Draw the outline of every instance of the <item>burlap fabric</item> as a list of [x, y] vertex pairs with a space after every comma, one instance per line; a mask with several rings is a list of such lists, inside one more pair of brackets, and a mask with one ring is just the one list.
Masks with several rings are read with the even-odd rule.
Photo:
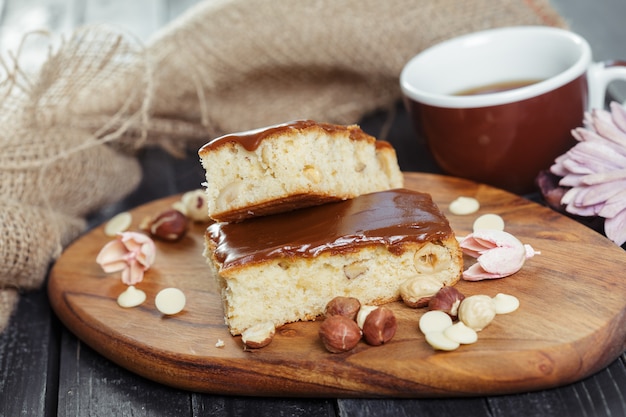
[[84, 27], [55, 49], [36, 75], [26, 75], [14, 60], [3, 60], [4, 73], [1, 85], [0, 134], [0, 330], [5, 325], [20, 292], [42, 286], [50, 263], [84, 230], [86, 214], [122, 198], [136, 187], [142, 174], [134, 152], [145, 146], [161, 146], [175, 154], [198, 146], [216, 135], [301, 118], [340, 123], [353, 123], [370, 111], [392, 104], [401, 96], [397, 79], [404, 63], [415, 53], [446, 38], [481, 29], [519, 24], [564, 25], [560, 18], [545, 0], [315, 0], [208, 0], [197, 5], [161, 31], [145, 46], [133, 39], [132, 34], [121, 34], [104, 27]]

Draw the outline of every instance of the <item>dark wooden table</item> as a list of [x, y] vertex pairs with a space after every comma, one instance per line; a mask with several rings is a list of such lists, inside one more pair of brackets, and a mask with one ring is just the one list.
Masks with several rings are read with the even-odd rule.
[[[228, 397], [180, 391], [142, 378], [105, 359], [79, 340], [59, 322], [50, 308], [45, 288], [22, 295], [17, 311], [7, 330], [0, 337], [0, 416], [205, 416], [348, 416], [361, 415], [384, 416], [471, 416], [475, 417], [518, 416], [608, 416], [613, 417], [626, 416], [626, 353], [600, 372], [576, 383], [555, 389], [511, 395], [468, 398], [422, 399], [336, 399]], [[194, 150], [184, 159], [175, 159], [157, 149], [147, 149], [140, 155], [145, 175], [141, 186], [126, 199], [95, 214], [90, 220], [91, 225], [98, 224], [117, 212], [162, 197], [200, 187], [204, 174]], [[562, 0], [554, 2], [576, 30], [599, 46], [597, 55], [600, 60], [619, 54], [626, 59], [626, 26], [623, 22], [626, 11], [624, 0], [604, 0], [596, 3], [582, 0]], [[402, 170], [438, 172], [423, 144], [416, 141], [402, 106], [398, 103], [396, 107], [366, 117], [360, 124], [366, 131], [378, 137], [390, 140], [398, 150]], [[607, 50], [607, 38], [611, 43]]]

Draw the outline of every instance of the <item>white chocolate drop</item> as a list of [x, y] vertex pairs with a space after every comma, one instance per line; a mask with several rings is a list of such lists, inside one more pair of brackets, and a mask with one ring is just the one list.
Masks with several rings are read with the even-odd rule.
[[485, 229], [496, 230], [503, 231], [505, 226], [504, 221], [500, 215], [494, 214], [488, 213], [490, 214], [485, 214], [479, 217], [474, 221], [473, 226], [474, 231]]
[[496, 314], [507, 314], [512, 312], [518, 309], [520, 304], [519, 300], [516, 296], [500, 293], [499, 293], [493, 298], [495, 306]]
[[443, 333], [448, 338], [452, 340], [461, 344], [471, 344], [476, 342], [478, 338], [477, 332], [474, 330], [468, 327], [462, 322], [458, 322], [445, 329]]
[[452, 325], [452, 320], [450, 316], [446, 313], [442, 311], [438, 310], [432, 310], [428, 311], [422, 315], [419, 321], [419, 328], [422, 333], [426, 335], [432, 332], [442, 332], [448, 327]]
[[470, 197], [461, 196], [456, 199], [449, 204], [449, 209], [452, 214], [459, 215], [466, 215], [474, 213], [481, 207], [477, 199]]
[[142, 304], [146, 299], [146, 295], [144, 291], [136, 289], [133, 285], [129, 285], [127, 289], [118, 296], [117, 301], [120, 306], [124, 308], [130, 308], [135, 307]]
[[425, 338], [428, 344], [432, 346], [434, 349], [447, 351], [451, 351], [457, 349], [460, 345], [459, 343], [447, 337], [443, 332], [439, 331], [434, 331], [426, 334]]
[[180, 290], [176, 288], [167, 288], [160, 291], [157, 295], [155, 299], [155, 303], [156, 307], [162, 314], [169, 315], [174, 315], [180, 312], [184, 309], [186, 301], [184, 293]]
[[104, 231], [105, 235], [112, 237], [120, 233], [127, 231], [130, 226], [132, 222], [132, 216], [130, 212], [121, 212], [113, 217], [106, 223], [104, 227]]

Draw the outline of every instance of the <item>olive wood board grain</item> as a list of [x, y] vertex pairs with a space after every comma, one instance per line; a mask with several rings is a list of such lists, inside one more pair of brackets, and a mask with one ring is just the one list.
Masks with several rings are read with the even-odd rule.
[[[111, 239], [104, 234], [102, 225], [86, 233], [66, 249], [51, 270], [48, 289], [52, 307], [64, 324], [84, 342], [120, 366], [154, 381], [186, 390], [231, 395], [321, 397], [418, 397], [473, 396], [524, 392], [565, 385], [590, 375], [608, 365], [626, 349], [626, 252], [605, 237], [569, 218], [533, 202], [492, 187], [457, 178], [421, 173], [405, 173], [405, 187], [430, 193], [459, 237], [468, 234], [476, 217], [487, 212], [502, 215], [509, 232], [542, 253], [528, 260], [519, 272], [506, 278], [476, 282], [459, 281], [457, 288], [466, 295], [507, 293], [517, 296], [522, 304], [516, 312], [499, 316], [479, 334], [478, 342], [450, 352], [433, 351], [417, 328], [423, 309], [412, 309], [399, 302], [390, 303], [399, 323], [395, 338], [385, 345], [374, 347], [361, 342], [351, 352], [332, 354], [326, 351], [317, 335], [321, 321], [290, 323], [279, 328], [270, 346], [256, 350], [244, 350], [240, 337], [231, 336], [224, 322], [220, 295], [203, 256], [205, 224], [194, 224], [184, 239], [176, 243], [157, 242], [157, 260], [138, 287], [147, 293], [146, 303], [128, 310], [118, 306], [116, 298], [126, 288], [118, 274], [104, 274], [95, 260], [100, 249]], [[174, 316], [162, 316], [153, 305], [156, 294], [165, 287], [178, 287], [186, 293], [186, 309]], [[143, 218], [169, 208], [180, 196], [173, 196], [134, 208], [132, 229], [136, 229]], [[450, 213], [447, 205], [458, 196], [476, 197], [482, 205], [478, 213], [462, 216]], [[215, 346], [219, 339], [225, 343], [223, 347]], [[465, 257], [466, 266], [475, 260]]]

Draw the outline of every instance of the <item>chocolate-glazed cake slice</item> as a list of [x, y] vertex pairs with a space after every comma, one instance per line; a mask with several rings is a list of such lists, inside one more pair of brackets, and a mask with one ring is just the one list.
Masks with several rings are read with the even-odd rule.
[[335, 296], [350, 296], [358, 298], [363, 304], [381, 304], [399, 299], [399, 287], [406, 280], [416, 276], [435, 277], [444, 285], [454, 285], [462, 273], [462, 255], [457, 241], [447, 220], [428, 194], [402, 189], [366, 194], [352, 199], [234, 223], [214, 223], [207, 228], [205, 255], [214, 268], [222, 293], [226, 320], [233, 335], [239, 334], [256, 323], [273, 321], [276, 326], [300, 320], [312, 320], [323, 312], [325, 305]]
[[333, 201], [343, 200], [367, 193], [402, 187], [403, 179], [393, 147], [387, 142], [377, 140], [354, 125], [346, 126], [301, 120], [256, 130], [223, 136], [208, 143], [199, 150], [199, 155], [206, 172], [206, 187], [210, 217], [219, 221], [240, 221], [246, 218], [278, 213]]

